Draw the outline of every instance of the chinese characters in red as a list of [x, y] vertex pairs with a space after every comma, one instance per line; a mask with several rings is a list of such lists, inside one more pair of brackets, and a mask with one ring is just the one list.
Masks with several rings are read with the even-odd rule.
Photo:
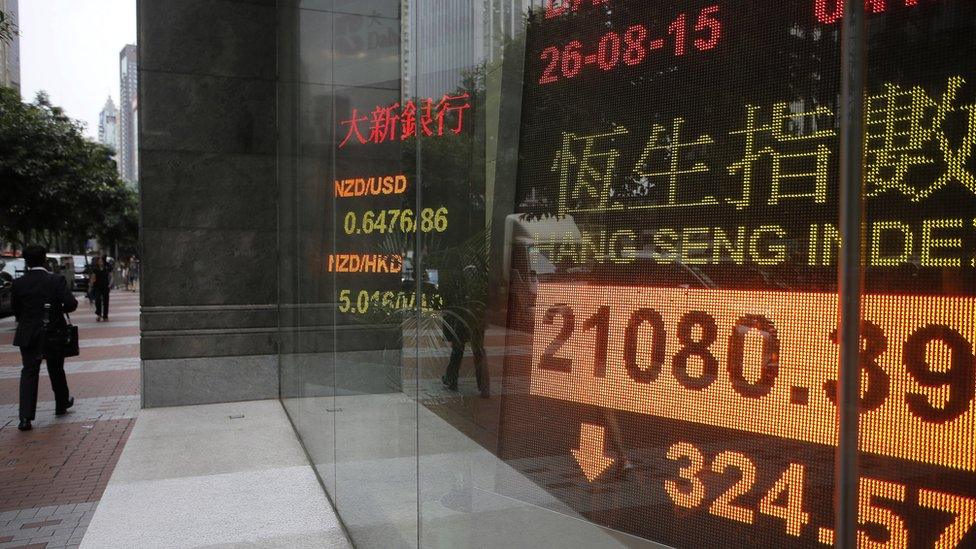
[[403, 104], [397, 103], [386, 106], [377, 106], [369, 115], [361, 114], [354, 107], [349, 119], [341, 121], [340, 125], [345, 129], [345, 136], [338, 148], [344, 148], [354, 140], [361, 144], [379, 144], [387, 142], [402, 141], [418, 136], [429, 137], [443, 137], [447, 135], [460, 135], [464, 130], [464, 112], [471, 108], [470, 95], [465, 92], [455, 95], [445, 94], [439, 101], [430, 98], [407, 101]]

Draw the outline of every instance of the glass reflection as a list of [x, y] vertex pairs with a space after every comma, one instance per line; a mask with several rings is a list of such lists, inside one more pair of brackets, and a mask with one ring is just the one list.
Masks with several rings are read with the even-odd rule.
[[837, 402], [839, 49], [839, 3], [810, 0], [749, 4], [696, 0], [656, 3], [633, 1], [335, 2], [284, 7], [296, 34], [281, 55], [300, 61], [281, 86], [282, 296], [282, 398], [357, 546], [391, 547], [543, 546], [816, 547], [833, 544], [836, 407], [861, 406], [861, 544], [897, 547], [945, 547], [970, 544], [976, 484], [972, 478], [976, 255], [973, 77], [969, 58], [976, 8], [964, 2], [870, 2], [866, 252], [862, 402]]

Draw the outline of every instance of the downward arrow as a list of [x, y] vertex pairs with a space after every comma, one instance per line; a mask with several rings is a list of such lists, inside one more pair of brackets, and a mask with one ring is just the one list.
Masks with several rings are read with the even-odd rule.
[[588, 481], [592, 482], [614, 464], [615, 460], [605, 455], [605, 427], [584, 423], [581, 424], [579, 449], [573, 449], [572, 452]]

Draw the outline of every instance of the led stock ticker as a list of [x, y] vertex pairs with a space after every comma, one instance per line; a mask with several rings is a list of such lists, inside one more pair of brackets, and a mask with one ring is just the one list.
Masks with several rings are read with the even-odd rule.
[[[832, 546], [836, 540], [832, 527], [816, 525], [815, 516], [807, 510], [803, 499], [807, 488], [806, 466], [791, 462], [762, 496], [755, 508], [735, 500], [754, 491], [761, 470], [753, 457], [737, 451], [721, 451], [709, 462], [704, 452], [694, 444], [680, 442], [667, 449], [667, 459], [681, 464], [676, 478], [664, 480], [664, 489], [676, 506], [689, 509], [707, 508], [708, 514], [753, 526], [758, 516], [763, 515], [779, 520], [787, 535], [798, 538], [805, 535], [815, 536], [816, 542]], [[886, 541], [880, 541], [873, 533], [863, 530], [857, 532], [857, 547], [908, 547], [910, 532], [902, 517], [887, 507], [884, 501], [907, 502], [910, 488], [902, 484], [871, 478], [860, 478], [859, 483], [858, 514], [862, 524], [871, 525], [874, 532], [881, 531]], [[935, 543], [935, 548], [944, 549], [956, 548], [976, 522], [976, 500], [923, 488], [913, 492], [919, 507], [947, 513], [952, 517]], [[739, 479], [713, 499], [707, 500], [708, 488], [704, 479], [737, 475]]]
[[581, 74], [585, 68], [593, 66], [604, 72], [609, 72], [621, 67], [634, 67], [646, 63], [656, 52], [675, 57], [681, 57], [693, 52], [707, 52], [717, 47], [721, 41], [723, 28], [720, 18], [720, 7], [716, 5], [704, 8], [694, 16], [680, 12], [665, 29], [660, 29], [666, 36], [652, 37], [652, 29], [643, 24], [634, 24], [622, 32], [610, 31], [603, 35], [597, 44], [585, 44], [578, 39], [561, 46], [553, 45], [544, 48], [540, 56], [545, 65], [539, 83], [548, 84], [575, 78]]
[[[594, 7], [608, 7], [612, 4], [611, 0], [546, 0], [545, 7], [545, 19], [553, 19]], [[813, 0], [814, 12], [819, 23], [832, 24], [842, 19], [846, 0]], [[933, 3], [941, 0], [864, 0], [865, 11], [870, 14], [879, 14], [886, 13], [892, 5], [902, 5], [906, 7], [916, 7], [925, 2]]]
[[[540, 285], [533, 338], [530, 395], [820, 445], [836, 445], [837, 294], [703, 290], [553, 283]], [[976, 298], [870, 295], [865, 298], [860, 447], [863, 452], [976, 473], [976, 440], [972, 435], [976, 389]], [[679, 478], [665, 481], [664, 488], [677, 507], [705, 508], [713, 515], [753, 525], [755, 513], [782, 518], [788, 536], [813, 535], [822, 543], [833, 543], [833, 532], [826, 526], [805, 528], [814, 520], [803, 506], [805, 464], [795, 462], [784, 469], [754, 510], [736, 502], [738, 497], [753, 490], [757, 468], [769, 462], [737, 451], [720, 452], [710, 461], [696, 444], [679, 441], [666, 452], [667, 459], [680, 463]], [[976, 500], [920, 487], [916, 498], [921, 506], [956, 514], [936, 547], [954, 547], [976, 522]], [[862, 520], [884, 523], [893, 540], [908, 539], [905, 525], [887, 509], [875, 507], [874, 497], [906, 501], [906, 493], [917, 488], [866, 477], [862, 481]], [[605, 452], [606, 427], [585, 422], [580, 429], [580, 444], [571, 452], [589, 481], [594, 482], [614, 464], [615, 458]], [[733, 467], [742, 478], [712, 501], [706, 501], [705, 469], [721, 476]]]
[[976, 540], [976, 78], [970, 53], [976, 28], [976, 4], [967, 0], [856, 0], [868, 20], [865, 98], [864, 277], [860, 401], [838, 402], [838, 257], [843, 245], [838, 223], [842, 46], [839, 32], [846, 0], [785, 0], [774, 2], [599, 0], [553, 0], [528, 17], [521, 108], [516, 214], [510, 240], [512, 272], [509, 294], [508, 380], [499, 446], [504, 459], [584, 517], [605, 527], [676, 547], [809, 547], [834, 543], [837, 406], [860, 406], [858, 547], [970, 547]]
[[344, 216], [343, 227], [346, 235], [365, 234], [392, 234], [397, 232], [404, 233], [442, 233], [448, 230], [448, 211], [447, 207], [435, 208], [424, 208], [417, 214], [411, 209], [407, 208], [403, 209], [371, 210], [359, 213], [355, 212], [349, 212]]
[[[411, 179], [404, 173], [383, 173], [376, 175], [335, 179], [330, 188], [337, 204], [350, 209], [338, 214], [337, 222], [341, 222], [340, 234], [360, 250], [364, 248], [386, 249], [388, 234], [410, 238], [423, 235], [447, 233], [449, 225], [449, 212], [446, 206], [416, 209], [401, 206], [410, 202]], [[439, 309], [444, 303], [436, 292], [424, 291], [418, 299], [416, 292], [404, 289], [405, 280], [412, 275], [412, 261], [402, 254], [369, 252], [327, 254], [326, 272], [331, 273], [355, 275], [355, 278], [342, 278], [336, 291], [337, 312], [362, 320], [379, 319], [401, 312], [417, 310], [429, 312]]]
[[[846, 0], [815, 0], [815, 12], [818, 21], [825, 24], [831, 24], [840, 21], [843, 17]], [[868, 14], [879, 14], [886, 13], [892, 5], [896, 5], [900, 4], [906, 7], [917, 7], [923, 2], [933, 3], [941, 0], [865, 0], [865, 9]]]
[[[838, 354], [836, 342], [837, 294], [820, 294], [546, 284], [540, 286], [533, 346], [532, 394], [563, 400], [818, 444], [836, 445], [835, 383]], [[976, 388], [976, 299], [923, 296], [870, 296], [865, 297], [861, 449], [870, 453], [976, 472], [976, 440], [971, 435], [976, 413], [972, 406]]]
[[[589, 67], [595, 67], [606, 73], [621, 67], [632, 67], [641, 65], [657, 54], [680, 58], [692, 53], [708, 52], [718, 47], [723, 37], [723, 27], [720, 4], [702, 8], [697, 14], [679, 12], [666, 27], [656, 29], [642, 23], [634, 24], [622, 32], [610, 31], [603, 35], [596, 44], [575, 40], [559, 45], [549, 45], [542, 50], [540, 57], [544, 67], [539, 83], [545, 85], [575, 78]], [[612, 6], [611, 0], [547, 0], [545, 13], [546, 19], [554, 19], [589, 8]], [[813, 10], [818, 22], [833, 25], [842, 19], [846, 0], [814, 0]], [[927, 0], [865, 0], [865, 11], [871, 15], [887, 13], [892, 5], [899, 4], [907, 8], [918, 7]]]
[[[337, 306], [338, 312], [359, 315], [366, 315], [372, 313], [388, 314], [395, 311], [408, 311], [417, 309], [418, 301], [416, 292], [402, 290], [398, 291], [358, 290], [343, 289], [339, 291]], [[419, 303], [419, 311], [430, 312], [438, 309], [443, 305], [441, 296], [434, 294], [429, 295], [425, 293], [420, 296]]]

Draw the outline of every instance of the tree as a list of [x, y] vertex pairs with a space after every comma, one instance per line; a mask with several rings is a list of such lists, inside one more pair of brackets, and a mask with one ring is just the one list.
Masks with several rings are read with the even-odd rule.
[[123, 231], [132, 229], [132, 220], [136, 219], [133, 194], [119, 178], [111, 149], [84, 138], [80, 125], [66, 116], [60, 108], [52, 105], [45, 94], [40, 93], [33, 104], [22, 103], [16, 91], [0, 87], [0, 238], [21, 247], [29, 241], [38, 241], [49, 244], [69, 242], [77, 244], [93, 236], [104, 235], [116, 242], [124, 241]]
[[105, 249], [117, 249], [122, 251], [125, 257], [136, 251], [138, 242], [139, 222], [139, 201], [137, 192], [128, 186], [124, 185], [113, 189], [107, 195], [108, 199], [100, 211], [100, 223], [95, 227], [93, 235]]

